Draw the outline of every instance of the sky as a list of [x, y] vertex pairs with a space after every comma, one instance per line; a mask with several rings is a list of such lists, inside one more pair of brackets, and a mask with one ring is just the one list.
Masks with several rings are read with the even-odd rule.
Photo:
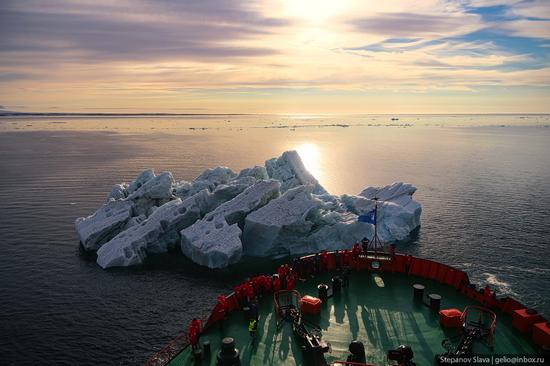
[[183, 113], [289, 113], [294, 114], [419, 113], [550, 113], [550, 0], [387, 0], [195, 0], [118, 1], [96, 0], [0, 0], [0, 110], [28, 112]]

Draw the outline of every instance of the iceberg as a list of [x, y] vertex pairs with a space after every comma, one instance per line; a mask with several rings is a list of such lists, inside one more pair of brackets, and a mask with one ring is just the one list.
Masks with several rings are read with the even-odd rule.
[[[358, 241], [365, 237], [372, 237], [374, 229], [372, 225], [358, 221], [357, 218], [361, 211], [374, 208], [375, 201], [361, 202], [363, 208], [357, 212], [350, 211], [343, 202], [343, 198], [326, 194], [322, 195], [316, 195], [317, 188], [313, 185], [304, 185], [290, 189], [279, 198], [247, 216], [244, 229], [243, 242], [246, 255], [257, 256], [265, 256], [299, 254], [330, 250], [349, 248], [350, 244]], [[359, 201], [368, 200], [360, 196]]]
[[161, 206], [153, 212], [151, 216], [123, 231], [99, 248], [97, 262], [102, 268], [142, 264], [148, 254], [165, 253], [176, 247], [180, 240], [179, 231], [195, 222], [200, 216], [200, 208], [197, 202], [199, 197], [193, 196], [183, 201], [178, 198]]
[[379, 229], [380, 235], [388, 240], [405, 240], [414, 229], [420, 226], [420, 218], [422, 209], [420, 204], [412, 198], [417, 188], [410, 184], [397, 182], [384, 187], [369, 187], [364, 190], [358, 195], [370, 199], [376, 198], [381, 201], [381, 208], [379, 212], [379, 220], [380, 224]]
[[218, 167], [213, 169], [207, 169], [191, 182], [181, 181], [176, 187], [176, 195], [183, 197], [192, 195], [204, 189], [207, 189], [212, 192], [218, 185], [225, 184], [232, 180], [237, 175], [232, 170], [226, 167]]
[[237, 173], [226, 167], [208, 168], [191, 181], [174, 181], [171, 173], [165, 172], [156, 175], [152, 169], [143, 170], [131, 183], [115, 184], [107, 196], [107, 202], [90, 216], [76, 219], [75, 227], [83, 247], [87, 250], [97, 251], [97, 262], [103, 268], [143, 264], [147, 256], [177, 250], [198, 264], [212, 268], [222, 268], [238, 262], [243, 256], [259, 257], [302, 254], [320, 251], [349, 248], [351, 244], [365, 237], [372, 238], [375, 226], [358, 220], [358, 216], [371, 212], [378, 200], [378, 235], [383, 242], [396, 242], [408, 239], [411, 233], [420, 225], [421, 205], [412, 198], [417, 188], [410, 184], [398, 182], [382, 187], [367, 187], [356, 195], [330, 195], [306, 169], [296, 151], [287, 151], [280, 156], [266, 161], [265, 165], [244, 169]]
[[113, 187], [107, 198], [107, 202], [91, 216], [78, 218], [75, 222], [75, 226], [84, 250], [98, 250], [104, 244], [124, 230], [131, 218], [142, 215], [148, 216], [159, 206], [170, 201], [173, 197], [172, 192], [173, 179], [171, 173], [164, 172], [156, 176], [152, 170], [145, 170], [130, 185], [120, 184]]
[[136, 179], [128, 185], [128, 190], [127, 188], [128, 193], [133, 193], [149, 180], [155, 177], [154, 171], [151, 169], [147, 169], [140, 173]]
[[230, 225], [220, 217], [212, 221], [204, 221], [194, 225], [182, 231], [181, 250], [186, 256], [196, 263], [211, 268], [222, 268], [235, 263], [241, 259], [242, 254], [241, 231], [237, 224]]
[[285, 151], [280, 157], [271, 159], [265, 162], [267, 172], [269, 177], [281, 181], [281, 191], [284, 192], [297, 186], [309, 184], [314, 186], [315, 193], [327, 193], [323, 187], [319, 183], [306, 169], [303, 164], [300, 157], [296, 151]]
[[132, 216], [133, 203], [129, 201], [110, 201], [103, 206], [92, 215], [85, 218], [78, 218], [75, 222], [75, 227], [83, 247], [87, 250], [97, 250], [103, 244], [115, 236], [121, 231]]
[[240, 260], [242, 254], [241, 231], [239, 224], [242, 226], [245, 218], [249, 213], [267, 204], [270, 200], [279, 196], [280, 192], [280, 183], [275, 180], [266, 180], [255, 183], [234, 198], [218, 207], [213, 211], [209, 213], [201, 220], [196, 222], [192, 226], [181, 231], [181, 249], [183, 253], [197, 263], [213, 268], [225, 267]]
[[[247, 253], [252, 256], [263, 256], [280, 254], [280, 249], [288, 245], [302, 245], [306, 234], [311, 231], [313, 223], [307, 220], [308, 214], [314, 209], [322, 205], [321, 201], [315, 198], [312, 194], [315, 188], [313, 185], [302, 185], [288, 190], [281, 196], [260, 209], [253, 212], [246, 217], [244, 228], [244, 246]], [[287, 242], [287, 238], [292, 240]]]
[[107, 202], [113, 200], [120, 200], [126, 198], [128, 195], [128, 189], [129, 185], [125, 184], [117, 184], [113, 185], [112, 189], [107, 198]]

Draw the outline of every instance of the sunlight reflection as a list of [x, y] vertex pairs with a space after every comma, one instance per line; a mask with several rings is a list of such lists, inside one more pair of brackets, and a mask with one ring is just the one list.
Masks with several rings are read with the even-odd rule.
[[305, 143], [296, 147], [295, 149], [299, 154], [306, 169], [322, 184], [322, 180], [323, 176], [320, 162], [321, 154], [319, 149], [316, 144], [310, 143]]

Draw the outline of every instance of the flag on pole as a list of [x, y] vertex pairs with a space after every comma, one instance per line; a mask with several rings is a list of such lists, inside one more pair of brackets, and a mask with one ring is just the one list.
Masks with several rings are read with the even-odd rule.
[[376, 224], [376, 209], [373, 209], [373, 210], [365, 214], [361, 215], [358, 216], [358, 222], [363, 222], [372, 224]]

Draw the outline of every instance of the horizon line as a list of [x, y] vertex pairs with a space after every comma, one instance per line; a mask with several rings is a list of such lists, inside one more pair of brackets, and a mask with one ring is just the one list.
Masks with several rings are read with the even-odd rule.
[[133, 113], [91, 112], [28, 112], [6, 111], [0, 110], [0, 117], [35, 116], [88, 116], [92, 117], [97, 116], [110, 116], [114, 117], [121, 116], [207, 116], [249, 116], [260, 115], [283, 116], [360, 116], [364, 115], [373, 116], [379, 115], [386, 116], [403, 116], [426, 115], [443, 115], [447, 116], [452, 115], [459, 115], [463, 116], [474, 115], [550, 115], [550, 112], [506, 112], [496, 113], [492, 112], [468, 113], [348, 113], [350, 114], [342, 113], [179, 113], [157, 112]]

